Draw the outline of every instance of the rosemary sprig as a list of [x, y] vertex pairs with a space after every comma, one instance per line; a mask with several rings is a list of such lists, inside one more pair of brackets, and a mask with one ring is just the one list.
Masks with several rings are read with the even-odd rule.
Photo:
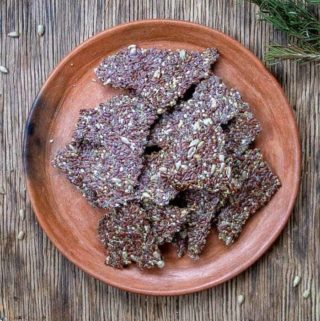
[[280, 59], [290, 59], [300, 61], [320, 61], [320, 22], [310, 8], [310, 4], [320, 4], [320, 0], [312, 0], [304, 1], [300, 0], [296, 1], [292, 0], [250, 0], [255, 4], [259, 5], [260, 9], [259, 15], [260, 19], [271, 23], [275, 29], [282, 31], [288, 35], [289, 45], [274, 45], [270, 47], [265, 57], [266, 61], [272, 61]]
[[273, 62], [276, 60], [295, 60], [299, 62], [320, 62], [320, 52], [316, 52], [311, 48], [312, 49], [303, 48], [303, 49], [297, 46], [293, 45], [284, 46], [280, 45], [271, 45], [265, 55], [265, 61], [269, 62]]

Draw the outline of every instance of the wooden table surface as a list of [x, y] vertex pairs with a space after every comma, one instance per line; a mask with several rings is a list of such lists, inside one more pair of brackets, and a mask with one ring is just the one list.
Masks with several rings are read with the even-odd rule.
[[[294, 110], [301, 135], [303, 155], [301, 188], [293, 214], [285, 230], [266, 255], [245, 272], [232, 280], [215, 288], [195, 294], [177, 297], [150, 297], [127, 293], [94, 280], [65, 259], [50, 242], [37, 223], [26, 192], [22, 161], [22, 140], [24, 125], [34, 98], [49, 74], [59, 61], [78, 44], [100, 31], [121, 23], [138, 19], [169, 18], [194, 21], [220, 30], [235, 38], [261, 58], [266, 47], [271, 42], [284, 41], [284, 36], [256, 18], [257, 7], [244, 0], [122, 0], [28, 0], [0, 0], [0, 65], [5, 65], [9, 70], [8, 75], [0, 74], [0, 215], [0, 320], [53, 321], [83, 320], [88, 321], [108, 320], [117, 321], [165, 321], [200, 321], [214, 320], [233, 321], [294, 320], [309, 321], [320, 320], [320, 279], [319, 274], [320, 252], [320, 177], [319, 173], [320, 157], [320, 94], [320, 68], [313, 64], [299, 65], [287, 62], [269, 68], [282, 85]], [[40, 38], [36, 35], [37, 24], [45, 24], [45, 35]], [[5, 35], [12, 30], [19, 30], [22, 35], [17, 39], [10, 38]], [[301, 283], [293, 289], [292, 282], [296, 275], [301, 276]], [[245, 301], [240, 307], [236, 301], [239, 294], [244, 295]], [[19, 231], [25, 231], [25, 238], [19, 241], [17, 237]], [[302, 294], [307, 288], [311, 291], [310, 297], [305, 299]], [[25, 221], [19, 218], [20, 209], [25, 211]]]

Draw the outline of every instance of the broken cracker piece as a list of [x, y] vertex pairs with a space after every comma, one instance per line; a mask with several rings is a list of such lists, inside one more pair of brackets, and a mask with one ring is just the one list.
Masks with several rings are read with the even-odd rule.
[[173, 138], [172, 144], [165, 149], [161, 150], [158, 154], [164, 154], [161, 168], [160, 169], [162, 176], [174, 187], [178, 190], [211, 188], [215, 190], [222, 189], [228, 189], [231, 182], [228, 166], [226, 166], [224, 152], [224, 135], [220, 126], [200, 127], [197, 131], [192, 128], [193, 123], [189, 123], [184, 128], [171, 134]]
[[151, 223], [151, 228], [156, 238], [158, 244], [160, 245], [171, 242], [174, 237], [175, 233], [179, 232], [184, 224], [187, 222], [190, 211], [189, 209], [181, 208], [174, 206], [164, 206], [164, 207], [149, 203], [145, 208], [148, 214], [148, 217]]
[[242, 157], [242, 175], [246, 177], [241, 188], [236, 194], [231, 196], [229, 200], [229, 205], [222, 210], [217, 219], [217, 227], [219, 234], [219, 238], [224, 241], [226, 245], [232, 244], [242, 231], [242, 228], [248, 218], [256, 212], [269, 201], [281, 185], [279, 180], [276, 175], [274, 175], [265, 161], [263, 160], [262, 155], [258, 149], [248, 150]]
[[70, 143], [64, 150], [59, 152], [53, 161], [54, 166], [64, 172], [68, 180], [77, 187], [92, 205], [103, 208], [113, 207], [125, 204], [129, 201], [135, 199], [134, 193], [142, 167], [142, 158], [125, 145], [115, 141], [113, 146], [109, 146], [108, 150], [103, 147], [97, 148], [77, 147], [74, 143]]
[[58, 153], [53, 161], [53, 165], [63, 171], [71, 183], [77, 186], [88, 200], [95, 206], [105, 208], [118, 206], [131, 200], [135, 199], [135, 188], [138, 184], [138, 180], [143, 166], [143, 154], [149, 132], [149, 128], [157, 116], [142, 99], [122, 95], [114, 97], [107, 102], [94, 109], [82, 111], [71, 143]]
[[176, 131], [183, 130], [183, 127], [192, 125], [193, 130], [197, 131], [201, 129], [201, 127], [208, 126], [206, 127], [223, 124], [226, 124], [239, 113], [239, 99], [233, 95], [233, 92], [229, 90], [219, 77], [215, 76], [210, 76], [209, 78], [202, 81], [197, 85], [194, 93], [191, 99], [185, 102], [183, 102], [171, 113], [166, 113], [154, 127], [151, 132], [150, 143], [158, 145], [163, 148], [172, 143], [173, 139], [171, 133]]
[[149, 222], [147, 212], [137, 204], [132, 203], [127, 206], [110, 210], [102, 219], [99, 224], [98, 231], [100, 239], [106, 248], [108, 252], [106, 259], [106, 264], [116, 268], [120, 269], [134, 262], [141, 268], [163, 267], [164, 263], [154, 235]]
[[[179, 97], [182, 97], [192, 84], [198, 83], [202, 79], [208, 77], [211, 66], [218, 58], [217, 50], [212, 48], [207, 49], [202, 52], [183, 50], [177, 50], [150, 48], [143, 49], [135, 45], [131, 45], [122, 49], [114, 55], [105, 58], [96, 70], [96, 74], [102, 83], [117, 88], [133, 89], [135, 93], [148, 100], [154, 106], [159, 109], [174, 105]], [[163, 108], [159, 113], [165, 112]]]
[[73, 141], [79, 144], [84, 144], [96, 147], [103, 146], [108, 147], [111, 141], [118, 140], [127, 145], [133, 150], [140, 154], [143, 153], [143, 149], [146, 144], [150, 126], [153, 124], [157, 116], [153, 108], [142, 99], [137, 97], [122, 95], [113, 97], [106, 102], [93, 109], [85, 109], [80, 111], [80, 114], [73, 137]]
[[163, 154], [154, 153], [153, 154], [144, 156], [146, 157], [145, 164], [142, 173], [139, 179], [139, 185], [138, 189], [136, 193], [138, 199], [141, 200], [145, 203], [154, 203], [160, 206], [164, 206], [169, 204], [170, 200], [174, 199], [179, 192], [174, 188], [162, 178], [161, 174], [160, 169], [162, 165], [162, 160]]
[[198, 259], [206, 243], [207, 236], [210, 232], [212, 224], [212, 221], [216, 215], [218, 208], [219, 210], [220, 202], [219, 195], [216, 193], [211, 193], [205, 190], [195, 191], [191, 190], [186, 192], [186, 199], [188, 203], [188, 207], [191, 207], [193, 210], [189, 217], [187, 225], [187, 238], [188, 248], [187, 246], [188, 255], [193, 259]]
[[242, 101], [241, 97], [238, 91], [232, 90], [232, 95], [238, 100], [239, 112], [236, 116], [228, 125], [225, 131], [226, 135], [226, 150], [228, 154], [233, 155], [240, 155], [244, 153], [249, 147], [249, 146], [255, 139], [260, 132], [261, 128], [259, 121], [255, 119], [253, 114], [248, 104]]

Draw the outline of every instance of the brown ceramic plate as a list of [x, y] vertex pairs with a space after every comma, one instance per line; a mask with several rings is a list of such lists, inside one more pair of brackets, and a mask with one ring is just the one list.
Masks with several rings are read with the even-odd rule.
[[[62, 254], [79, 267], [99, 280], [128, 291], [156, 295], [174, 295], [194, 292], [214, 286], [235, 276], [250, 266], [268, 249], [278, 236], [285, 225], [293, 208], [299, 185], [301, 151], [296, 124], [292, 111], [280, 86], [259, 60], [238, 42], [219, 32], [200, 25], [179, 21], [153, 20], [134, 22], [112, 28], [93, 37], [72, 51], [56, 68], [45, 83], [33, 105], [27, 124], [24, 146], [25, 152], [24, 158], [28, 190], [35, 213], [43, 229]], [[230, 247], [226, 247], [218, 239], [215, 230], [210, 236], [204, 252], [197, 262], [187, 258], [177, 259], [173, 248], [169, 246], [165, 251], [166, 266], [163, 270], [141, 271], [133, 266], [120, 271], [104, 265], [105, 251], [97, 238], [96, 227], [102, 211], [92, 208], [75, 188], [65, 178], [62, 174], [51, 166], [50, 162], [57, 150], [65, 145], [69, 140], [78, 116], [79, 109], [92, 107], [120, 92], [103, 86], [94, 80], [95, 76], [93, 70], [103, 58], [132, 43], [145, 47], [180, 48], [199, 50], [209, 47], [218, 47], [221, 57], [213, 69], [227, 84], [240, 90], [245, 101], [249, 102], [255, 115], [262, 125], [262, 132], [256, 143], [275, 172], [281, 178], [282, 186], [270, 203], [249, 221], [238, 241]]]

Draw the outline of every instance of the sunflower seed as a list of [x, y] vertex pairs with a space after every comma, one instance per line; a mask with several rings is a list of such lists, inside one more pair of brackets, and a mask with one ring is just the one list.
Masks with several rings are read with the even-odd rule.
[[176, 170], [179, 170], [181, 166], [181, 161], [179, 161], [175, 163]]
[[199, 121], [195, 122], [196, 123], [192, 126], [194, 130], [195, 131], [199, 131], [197, 130], [201, 129], [201, 127]]
[[301, 277], [297, 275], [297, 276], [294, 277], [293, 283], [293, 287], [299, 286], [297, 285], [300, 283], [301, 279]]
[[37, 26], [37, 33], [39, 37], [43, 36], [45, 32], [45, 28], [44, 25], [40, 24]]
[[179, 53], [180, 58], [184, 60], [186, 56], [186, 51], [185, 50], [181, 50]]
[[183, 120], [180, 120], [178, 124], [178, 128], [181, 128], [182, 127], [184, 123], [183, 124]]
[[157, 262], [157, 266], [160, 268], [163, 268], [165, 265], [164, 261], [161, 260]]
[[309, 298], [311, 293], [310, 289], [308, 289], [304, 291], [303, 294], [303, 298], [307, 299], [308, 298]]
[[16, 31], [11, 31], [13, 32], [9, 32], [8, 35], [9, 37], [14, 38], [18, 38], [20, 35], [20, 33]]
[[20, 231], [18, 234], [17, 239], [19, 240], [23, 240], [25, 235], [25, 232], [24, 231]]
[[137, 49], [136, 45], [132, 44], [134, 45], [129, 45], [128, 48], [130, 52], [130, 54], [135, 55], [137, 53]]
[[244, 296], [242, 295], [238, 295], [237, 300], [238, 304], [241, 305], [243, 304], [244, 300]]
[[229, 166], [228, 165], [225, 169], [227, 177], [230, 178], [231, 176], [231, 167]]
[[113, 177], [115, 178], [111, 178], [111, 181], [117, 184], [121, 183], [121, 180], [119, 178]]
[[156, 78], [160, 78], [161, 74], [161, 73], [160, 69], [157, 69], [154, 73], [153, 77]]
[[165, 110], [162, 108], [158, 108], [157, 111], [158, 116], [159, 115], [163, 114]]
[[156, 251], [154, 252], [153, 253], [153, 257], [157, 258], [155, 259], [160, 259], [161, 257], [160, 253]]
[[158, 179], [158, 175], [156, 174], [155, 174], [151, 176], [150, 179], [152, 181], [156, 181]]
[[121, 136], [120, 139], [124, 144], [129, 145], [131, 144], [129, 140], [128, 139], [128, 138]]
[[212, 108], [216, 108], [217, 106], [217, 100], [215, 98], [211, 98], [211, 106]]
[[207, 126], [214, 124], [213, 123], [212, 119], [210, 118], [205, 118], [204, 120], [203, 118], [203, 123]]
[[188, 159], [192, 158], [196, 151], [196, 147], [192, 147], [188, 150], [187, 157], [188, 158], [190, 158]]
[[5, 66], [1, 66], [0, 64], [0, 72], [4, 74], [8, 74], [9, 71], [8, 70]]
[[192, 147], [198, 145], [200, 141], [199, 139], [194, 139], [194, 141], [193, 139], [189, 145], [189, 147]]
[[142, 195], [143, 198], [151, 198], [151, 195], [149, 193], [145, 192], [143, 192]]
[[25, 219], [25, 213], [24, 209], [20, 209], [19, 214], [20, 219], [23, 220]]

